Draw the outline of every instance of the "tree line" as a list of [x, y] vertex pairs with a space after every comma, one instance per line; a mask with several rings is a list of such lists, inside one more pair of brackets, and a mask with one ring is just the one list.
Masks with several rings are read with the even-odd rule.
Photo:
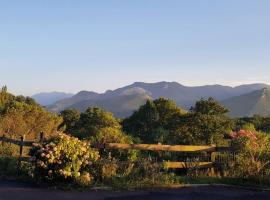
[[59, 132], [64, 132], [81, 139], [90, 139], [97, 144], [108, 142], [127, 142], [132, 141], [136, 143], [152, 143], [198, 145], [208, 144], [224, 145], [231, 132], [247, 128], [265, 132], [270, 132], [270, 117], [265, 117], [257, 116], [234, 119], [228, 118], [228, 110], [212, 98], [198, 100], [194, 106], [187, 111], [177, 106], [175, 102], [169, 99], [161, 98], [154, 100], [149, 100], [130, 116], [123, 119], [118, 119], [114, 117], [112, 113], [106, 111], [100, 108], [90, 107], [85, 112], [80, 112], [74, 109], [67, 109], [58, 114], [51, 113], [37, 103], [30, 97], [16, 96], [9, 93], [4, 86], [0, 91], [0, 131], [13, 138], [25, 134], [27, 139], [36, 139], [40, 131], [46, 132], [47, 137], [53, 136]]

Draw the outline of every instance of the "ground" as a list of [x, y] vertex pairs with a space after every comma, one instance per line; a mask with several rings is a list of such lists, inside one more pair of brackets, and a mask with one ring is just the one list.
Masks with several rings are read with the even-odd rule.
[[41, 188], [34, 186], [29, 185], [12, 183], [8, 182], [0, 182], [0, 200], [28, 200], [32, 199], [45, 200], [49, 199], [50, 200], [74, 200], [97, 200], [101, 199], [108, 200], [115, 200], [120, 199], [125, 200], [135, 200], [139, 199], [148, 200], [163, 200], [161, 199], [170, 200], [207, 200], [211, 199], [218, 200], [265, 200], [270, 199], [270, 191], [264, 191], [245, 189], [223, 186], [209, 186], [187, 187], [176, 189], [149, 190], [129, 191], [102, 191], [102, 190], [82, 192], [76, 191], [67, 191], [48, 189]]

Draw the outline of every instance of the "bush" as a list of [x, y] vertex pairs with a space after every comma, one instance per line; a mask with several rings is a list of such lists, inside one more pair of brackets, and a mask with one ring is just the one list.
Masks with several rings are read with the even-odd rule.
[[234, 138], [233, 142], [234, 146], [238, 149], [236, 160], [233, 172], [235, 176], [242, 178], [249, 179], [260, 183], [265, 182], [270, 183], [270, 147], [269, 149], [270, 143], [270, 137], [268, 134], [256, 132], [242, 130], [238, 132], [233, 134], [233, 138]]
[[3, 143], [5, 144], [0, 144], [0, 157], [9, 157], [14, 156], [14, 154], [16, 154], [17, 151], [18, 153], [18, 149], [16, 152], [16, 150], [14, 145], [9, 145], [11, 144]]
[[92, 167], [93, 163], [99, 159], [99, 153], [95, 150], [91, 149], [89, 143], [81, 141], [79, 139], [64, 134], [60, 134], [59, 136], [49, 141], [42, 145], [37, 145], [29, 152], [32, 157], [33, 165], [33, 170], [34, 176], [38, 179], [47, 181], [52, 183], [63, 182], [76, 183], [80, 185], [85, 186], [90, 185], [93, 179], [93, 171]]
[[143, 188], [157, 186], [161, 186], [174, 184], [179, 183], [176, 176], [172, 173], [168, 173], [167, 171], [164, 171], [163, 166], [158, 163], [153, 162], [147, 159], [142, 159], [133, 163], [131, 162], [121, 162], [117, 163], [118, 169], [115, 175], [107, 178], [102, 182], [115, 188]]

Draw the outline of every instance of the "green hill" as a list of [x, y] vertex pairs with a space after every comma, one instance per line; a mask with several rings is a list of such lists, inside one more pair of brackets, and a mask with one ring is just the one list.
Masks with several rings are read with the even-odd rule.
[[223, 101], [221, 103], [230, 110], [230, 114], [228, 114], [232, 117], [235, 117], [252, 116], [256, 114], [258, 115], [265, 116], [269, 116], [270, 114], [270, 90], [265, 88], [264, 89], [258, 90], [255, 91], [250, 93], [239, 96], [233, 97]]

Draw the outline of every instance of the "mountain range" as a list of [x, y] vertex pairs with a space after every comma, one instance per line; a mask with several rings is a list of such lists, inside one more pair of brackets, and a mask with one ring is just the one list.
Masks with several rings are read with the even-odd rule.
[[125, 117], [130, 115], [135, 110], [145, 103], [147, 99], [155, 99], [161, 97], [169, 98], [175, 101], [177, 105], [185, 109], [189, 109], [198, 99], [212, 97], [219, 101], [231, 111], [230, 113], [231, 117], [248, 116], [255, 114], [267, 115], [270, 114], [270, 95], [268, 95], [270, 88], [270, 86], [266, 84], [251, 84], [234, 87], [219, 85], [211, 85], [188, 87], [190, 86], [185, 86], [176, 82], [160, 82], [154, 83], [134, 82], [136, 83], [114, 90], [109, 90], [104, 93], [98, 93], [90, 91], [82, 91], [70, 97], [61, 99], [46, 107], [47, 109], [53, 112], [59, 112], [62, 110], [69, 108], [75, 108], [83, 111], [90, 106], [95, 106], [103, 108], [114, 113], [115, 116], [120, 117]]
[[75, 94], [60, 92], [42, 92], [44, 93], [39, 93], [32, 96], [33, 99], [41, 105], [44, 106], [50, 105], [56, 102], [57, 101], [58, 101], [63, 99], [72, 97]]

